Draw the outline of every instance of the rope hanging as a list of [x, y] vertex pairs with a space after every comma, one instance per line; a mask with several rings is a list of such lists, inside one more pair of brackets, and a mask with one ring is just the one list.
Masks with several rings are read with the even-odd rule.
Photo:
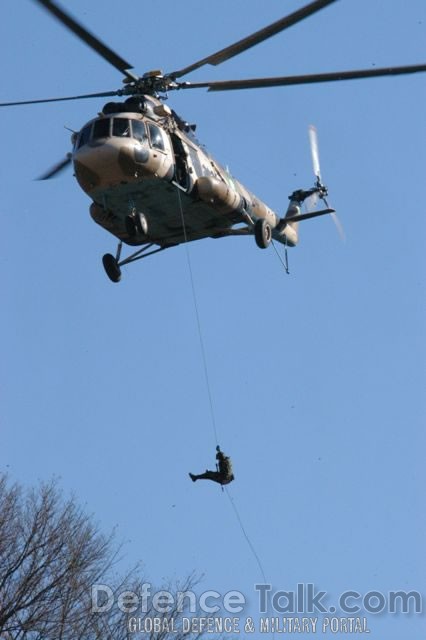
[[227, 488], [225, 490], [238, 521], [241, 529], [248, 544], [258, 565], [264, 581], [264, 584], [267, 584], [265, 573], [261, 562], [259, 557], [246, 531], [234, 501]]
[[186, 228], [180, 191], [178, 187], [177, 189], [178, 199], [183, 230], [186, 255], [190, 277], [191, 287], [196, 319], [204, 372], [209, 402], [212, 425], [216, 447], [218, 444], [218, 439], [216, 423], [210, 381], [208, 373], [206, 353], [205, 350], [201, 326], [200, 316], [198, 306], [195, 286], [191, 262]]
[[[200, 316], [198, 306], [195, 286], [188, 244], [188, 240], [181, 197], [179, 188], [177, 188], [178, 198], [184, 238], [188, 267], [190, 278], [194, 308], [196, 317], [200, 345], [202, 357], [204, 372], [208, 394], [212, 424], [216, 446], [218, 446], [218, 437], [214, 410], [210, 382], [208, 372], [206, 355], [201, 327]], [[235, 503], [226, 486], [225, 491], [236, 517], [242, 532], [256, 561], [261, 573], [264, 583], [267, 584], [266, 576], [262, 564], [258, 555], [247, 533]], [[288, 273], [288, 263], [283, 265]], [[275, 247], [274, 248], [281, 261], [282, 261]], [[275, 636], [275, 632], [273, 632], [273, 639]], [[225, 488], [222, 486], [222, 493]]]

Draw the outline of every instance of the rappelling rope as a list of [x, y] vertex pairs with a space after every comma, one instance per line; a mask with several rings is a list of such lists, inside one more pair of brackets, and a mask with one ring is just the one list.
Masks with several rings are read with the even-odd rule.
[[203, 338], [199, 311], [198, 306], [195, 286], [188, 244], [188, 240], [180, 191], [178, 187], [177, 190], [178, 198], [184, 238], [185, 249], [189, 272], [194, 306], [197, 325], [203, 364], [204, 373], [206, 384], [209, 402], [212, 425], [216, 447], [218, 445], [218, 439], [216, 423], [210, 381], [208, 373], [207, 361]]
[[248, 544], [257, 563], [264, 581], [265, 585], [267, 582], [264, 570], [262, 564], [258, 555], [246, 531], [238, 511], [235, 504], [234, 500], [230, 494], [227, 487], [225, 487], [225, 491], [228, 497], [232, 507], [234, 511], [244, 536]]
[[[188, 246], [188, 240], [180, 191], [177, 187], [179, 205], [184, 237], [185, 249], [190, 277], [192, 293], [197, 325], [202, 358], [210, 409], [212, 424], [216, 446], [218, 446], [218, 437], [214, 410], [209, 376], [208, 374], [207, 361], [202, 332], [198, 305], [189, 249]], [[264, 583], [267, 584], [266, 576], [260, 559], [248, 535], [234, 501], [227, 488], [222, 486], [222, 491], [225, 489], [226, 494], [234, 511], [240, 527], [243, 534], [256, 561], [261, 573]], [[273, 632], [272, 637], [275, 638], [275, 632]]]
[[[258, 555], [247, 533], [240, 516], [236, 506], [234, 500], [230, 494], [228, 489], [229, 488], [225, 487], [225, 491], [228, 497], [232, 507], [236, 516], [242, 532], [258, 565], [261, 574], [263, 579], [263, 584], [270, 586], [267, 580], [262, 564]], [[272, 636], [273, 640], [275, 639], [275, 630], [272, 630]]]

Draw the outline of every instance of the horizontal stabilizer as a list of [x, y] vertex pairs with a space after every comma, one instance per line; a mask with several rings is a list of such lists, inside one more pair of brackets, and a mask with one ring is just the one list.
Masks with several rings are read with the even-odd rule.
[[293, 216], [286, 216], [283, 220], [283, 222], [296, 222], [324, 215], [329, 214], [335, 213], [335, 209], [330, 208], [319, 210], [320, 211], [310, 212]]

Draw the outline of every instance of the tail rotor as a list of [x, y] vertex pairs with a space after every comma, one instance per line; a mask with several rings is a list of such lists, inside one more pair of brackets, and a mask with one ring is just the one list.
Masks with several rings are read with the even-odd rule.
[[[315, 184], [315, 188], [310, 198], [310, 207], [316, 206], [319, 199], [323, 201], [327, 209], [330, 208], [326, 198], [328, 194], [327, 188], [322, 182], [319, 157], [318, 135], [315, 126], [310, 125], [308, 130], [313, 171], [316, 179]], [[331, 210], [330, 214], [336, 227], [338, 234], [343, 242], [345, 239], [345, 234], [342, 225], [335, 212]]]

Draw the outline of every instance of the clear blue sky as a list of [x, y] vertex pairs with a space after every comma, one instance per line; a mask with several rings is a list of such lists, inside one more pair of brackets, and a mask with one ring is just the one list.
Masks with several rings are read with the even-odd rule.
[[[323, 176], [346, 232], [346, 243], [341, 243], [329, 218], [303, 222], [300, 246], [290, 251], [290, 276], [286, 275], [273, 249], [260, 252], [251, 238], [206, 240], [189, 246], [219, 442], [234, 461], [236, 481], [229, 489], [247, 533], [275, 590], [295, 590], [297, 583], [313, 583], [335, 601], [342, 591], [425, 591], [425, 262], [426, 75], [218, 94], [196, 91], [171, 94], [169, 103], [190, 122], [197, 122], [199, 138], [231, 172], [279, 213], [285, 211], [289, 192], [312, 184], [307, 128], [313, 122], [318, 128]], [[147, 578], [156, 583], [194, 571], [204, 575], [202, 589], [241, 590], [251, 602], [244, 613], [256, 615], [257, 603], [252, 585], [263, 579], [227, 496], [216, 485], [190, 482], [187, 471], [200, 472], [214, 463], [214, 438], [185, 247], [181, 246], [125, 269], [120, 285], [111, 284], [102, 270], [101, 255], [115, 250], [116, 240], [89, 219], [89, 201], [69, 172], [47, 183], [32, 180], [69, 151], [70, 128], [78, 130], [102, 108], [103, 99], [1, 110], [0, 127], [2, 150], [0, 203], [1, 225], [1, 468], [27, 486], [58, 475], [65, 492], [72, 491], [107, 531], [118, 525], [118, 536], [126, 540], [127, 563], [142, 559]], [[226, 79], [425, 63], [426, 6], [423, 0], [341, 0], [311, 18], [221, 66], [199, 70], [187, 80]], [[301, 0], [218, 0], [214, 2], [129, 0], [124, 3], [69, 0], [67, 9], [135, 66], [138, 73], [157, 68], [170, 71], [195, 61], [302, 6]], [[121, 75], [30, 0], [4, 0], [0, 34], [3, 50], [1, 101], [79, 94], [120, 88]], [[372, 640], [421, 639], [425, 633], [424, 615], [398, 616], [368, 615]]]

